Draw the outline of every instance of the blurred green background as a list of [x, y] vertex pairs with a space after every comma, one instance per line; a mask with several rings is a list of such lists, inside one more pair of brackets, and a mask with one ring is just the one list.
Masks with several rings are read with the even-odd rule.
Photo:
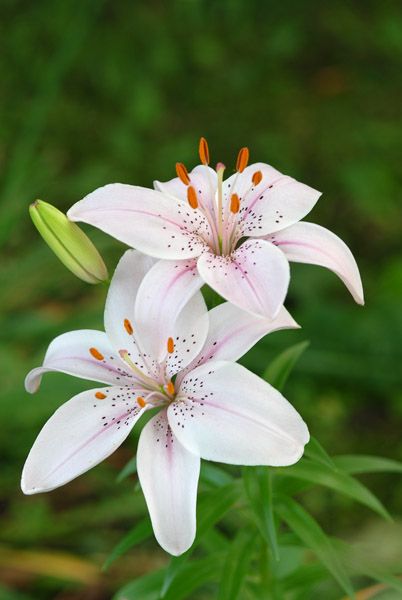
[[[107, 599], [123, 582], [167, 560], [153, 542], [118, 561], [106, 575], [99, 572], [103, 559], [144, 508], [141, 494], [133, 495], [134, 477], [116, 485], [115, 477], [136, 449], [132, 438], [109, 461], [62, 489], [45, 496], [23, 497], [18, 484], [23, 461], [42, 424], [58, 405], [87, 384], [66, 376], [48, 375], [36, 397], [26, 394], [22, 383], [27, 370], [39, 364], [49, 341], [58, 334], [75, 328], [101, 328], [106, 288], [86, 286], [65, 270], [38, 236], [28, 216], [28, 204], [38, 196], [64, 210], [91, 190], [114, 181], [151, 186], [152, 180], [173, 178], [175, 161], [196, 164], [198, 139], [202, 134], [208, 139], [213, 161], [221, 160], [232, 169], [239, 147], [249, 145], [252, 160], [268, 162], [324, 193], [309, 219], [330, 228], [347, 242], [359, 262], [366, 293], [366, 308], [358, 307], [335, 275], [316, 267], [295, 265], [287, 306], [304, 329], [273, 334], [243, 360], [258, 373], [286, 346], [306, 339], [312, 342], [284, 391], [309, 424], [311, 431], [331, 453], [370, 453], [401, 459], [402, 391], [402, 246], [401, 242], [402, 8], [401, 2], [241, 1], [37, 1], [0, 1], [0, 104], [1, 134], [0, 274], [1, 470], [0, 497], [0, 599]], [[371, 513], [327, 491], [307, 495], [305, 502], [328, 532], [351, 540], [381, 538], [377, 551], [391, 551], [396, 528], [383, 528]], [[385, 474], [364, 479], [397, 517], [402, 501], [402, 478]], [[99, 232], [87, 229], [112, 270], [124, 247]]]

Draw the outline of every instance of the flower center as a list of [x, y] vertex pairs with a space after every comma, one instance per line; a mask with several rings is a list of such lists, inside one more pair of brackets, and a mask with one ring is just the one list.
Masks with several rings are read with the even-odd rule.
[[[214, 198], [209, 198], [209, 202], [202, 197], [200, 192], [191, 180], [191, 176], [183, 163], [176, 163], [176, 172], [178, 177], [187, 188], [187, 200], [191, 209], [201, 211], [207, 219], [210, 229], [210, 236], [206, 241], [213, 253], [217, 255], [228, 256], [234, 251], [237, 243], [242, 236], [239, 224], [242, 218], [242, 205], [249, 191], [259, 184], [263, 177], [261, 171], [256, 171], [251, 177], [249, 190], [241, 197], [235, 190], [239, 174], [243, 173], [248, 164], [249, 158], [249, 151], [247, 147], [242, 147], [238, 154], [236, 164], [236, 174], [229, 194], [224, 199], [223, 188], [223, 177], [226, 166], [220, 162], [216, 165], [217, 181], [216, 192]], [[202, 164], [208, 168], [210, 162], [208, 145], [206, 139], [201, 137], [199, 145], [199, 156]], [[215, 187], [211, 177], [211, 189], [215, 191]]]

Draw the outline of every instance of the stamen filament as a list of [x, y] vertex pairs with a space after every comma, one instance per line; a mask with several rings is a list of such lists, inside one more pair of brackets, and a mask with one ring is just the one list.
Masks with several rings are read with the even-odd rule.
[[146, 383], [152, 388], [157, 388], [157, 384], [154, 380], [143, 373], [134, 363], [131, 359], [127, 350], [123, 349], [119, 350], [119, 354], [122, 359], [130, 368], [137, 376], [141, 381]]

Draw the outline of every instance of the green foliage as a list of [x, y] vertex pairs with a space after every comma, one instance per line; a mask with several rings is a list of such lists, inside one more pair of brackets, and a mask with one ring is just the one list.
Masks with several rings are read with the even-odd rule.
[[103, 565], [103, 569], [107, 570], [115, 560], [124, 554], [129, 550], [138, 544], [151, 537], [153, 533], [151, 524], [149, 518], [145, 518], [138, 523], [135, 527], [124, 536], [112, 551]]
[[284, 387], [287, 380], [292, 370], [296, 363], [307, 348], [310, 342], [306, 341], [297, 344], [291, 347], [286, 350], [273, 360], [263, 373], [262, 377], [274, 387], [281, 391]]
[[255, 543], [255, 531], [246, 529], [240, 531], [231, 543], [224, 564], [220, 580], [220, 585], [217, 600], [236, 600], [242, 597], [242, 593], [243, 585], [248, 573], [252, 556], [252, 550]]
[[[303, 327], [303, 332], [279, 332], [267, 337], [242, 360], [260, 375], [287, 348], [309, 338], [311, 345], [286, 382], [286, 397], [296, 406], [331, 457], [311, 440], [305, 455], [324, 469], [335, 464], [339, 476], [331, 472], [332, 488], [274, 470], [272, 494], [289, 493], [312, 512], [327, 532], [352, 540], [368, 534], [376, 516], [344, 496], [345, 475], [360, 475], [394, 514], [401, 511], [402, 481], [389, 475], [401, 471], [400, 463], [370, 455], [401, 457], [402, 317], [400, 306], [402, 279], [400, 169], [402, 10], [399, 2], [333, 3], [206, 1], [198, 0], [148, 3], [95, 1], [20, 3], [7, 0], [1, 4], [1, 135], [0, 244], [3, 250], [0, 268], [0, 358], [2, 383], [0, 397], [2, 474], [0, 486], [1, 570], [6, 578], [0, 597], [15, 600], [49, 600], [56, 597], [110, 597], [127, 577], [134, 577], [137, 597], [146, 600], [159, 594], [167, 573], [153, 541], [133, 548], [114, 563], [106, 578], [76, 580], [66, 558], [77, 557], [100, 566], [118, 539], [147, 517], [141, 493], [133, 491], [134, 461], [120, 472], [136, 449], [133, 439], [105, 464], [58, 491], [39, 497], [23, 498], [19, 492], [20, 469], [39, 428], [61, 403], [88, 384], [62, 375], [48, 375], [35, 399], [25, 395], [22, 381], [30, 367], [39, 365], [49, 341], [64, 330], [101, 327], [105, 288], [89, 289], [61, 266], [32, 227], [26, 208], [38, 196], [65, 211], [73, 202], [102, 184], [117, 181], [149, 186], [153, 180], [173, 177], [176, 159], [193, 166], [198, 136], [207, 135], [214, 161], [223, 160], [232, 171], [236, 150], [247, 143], [253, 160], [263, 160], [323, 191], [323, 198], [309, 218], [337, 232], [351, 247], [361, 267], [368, 303], [364, 310], [356, 308], [335, 276], [315, 267], [293, 264], [287, 308]], [[255, 550], [243, 591], [245, 600], [276, 592], [275, 600], [317, 598], [339, 600], [339, 588], [276, 514], [275, 519], [279, 561], [270, 562], [269, 537]], [[196, 547], [195, 560], [219, 550], [221, 565], [240, 527], [262, 527], [250, 497], [225, 490], [239, 472], [226, 466], [204, 465], [200, 486], [200, 502], [205, 492], [216, 491], [217, 512]], [[35, 557], [44, 548], [61, 560], [66, 571], [50, 578], [40, 569], [30, 574], [19, 552], [31, 551], [40, 566], [47, 562]], [[112, 271], [123, 248], [91, 228], [88, 232]], [[356, 588], [371, 585], [375, 568], [359, 563], [354, 555]], [[374, 555], [393, 548], [396, 525], [386, 530]], [[391, 573], [402, 573], [402, 566], [396, 559], [375, 576], [391, 585]], [[213, 597], [219, 586], [219, 574], [215, 573], [215, 588], [207, 589], [203, 597]], [[347, 568], [353, 560], [332, 540]], [[219, 505], [219, 485], [229, 501]], [[260, 481], [254, 490], [261, 502]], [[262, 561], [268, 573], [257, 572]]]
[[379, 500], [362, 484], [342, 471], [337, 469], [331, 468], [320, 463], [315, 463], [307, 459], [302, 459], [298, 463], [283, 470], [285, 477], [294, 477], [297, 479], [305, 480], [313, 485], [321, 485], [327, 487], [350, 497], [373, 510], [386, 519], [390, 519], [389, 514]]
[[275, 506], [275, 509], [288, 525], [300, 538], [307, 547], [312, 549], [318, 558], [330, 572], [338, 582], [342, 588], [349, 596], [354, 597], [353, 587], [344, 566], [340, 560], [328, 537], [313, 517], [302, 508], [300, 504], [287, 497], [282, 497]]

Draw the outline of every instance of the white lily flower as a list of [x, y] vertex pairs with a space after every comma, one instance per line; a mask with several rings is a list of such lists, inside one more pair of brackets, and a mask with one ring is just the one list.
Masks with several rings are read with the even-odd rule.
[[[351, 252], [342, 240], [323, 227], [300, 221], [312, 210], [321, 193], [281, 173], [267, 164], [257, 163], [248, 166], [248, 151], [246, 147], [239, 152], [236, 173], [224, 181], [223, 176], [225, 168], [220, 162], [215, 170], [209, 167], [209, 154], [206, 142], [202, 137], [200, 144], [200, 164], [189, 173], [181, 162], [176, 165], [178, 177], [164, 183], [155, 181], [155, 190], [123, 184], [112, 184], [99, 188], [74, 205], [67, 214], [71, 220], [85, 222], [97, 227], [121, 241], [153, 257], [170, 260], [168, 264], [159, 263], [160, 275], [154, 274], [153, 286], [157, 279], [161, 287], [158, 294], [163, 295], [167, 285], [171, 294], [184, 301], [192, 295], [194, 288], [206, 283], [228, 301], [249, 312], [269, 318], [276, 318], [284, 301], [290, 278], [289, 261], [301, 262], [320, 265], [334, 271], [343, 281], [357, 302], [363, 304], [363, 290], [358, 268]], [[193, 281], [187, 289], [186, 281]]]
[[23, 470], [21, 486], [25, 494], [46, 492], [65, 484], [99, 463], [120, 446], [144, 412], [155, 407], [161, 408], [142, 429], [137, 452], [138, 476], [145, 496], [156, 538], [164, 550], [178, 556], [192, 545], [196, 530], [196, 496], [201, 458], [228, 463], [246, 465], [287, 465], [295, 463], [302, 455], [310, 434], [301, 417], [282, 395], [266, 382], [234, 362], [269, 331], [298, 327], [284, 307], [274, 321], [249, 314], [226, 302], [208, 313], [201, 293], [197, 290], [183, 308], [172, 305], [169, 295], [155, 299], [161, 308], [158, 314], [152, 308], [154, 293], [145, 274], [155, 268], [154, 260], [131, 249], [122, 258], [113, 277], [106, 303], [105, 332], [88, 330], [65, 333], [51, 342], [42, 367], [31, 370], [26, 379], [27, 391], [37, 391], [43, 372], [57, 371], [108, 384], [78, 394], [59, 408], [44, 426], [30, 452]]

